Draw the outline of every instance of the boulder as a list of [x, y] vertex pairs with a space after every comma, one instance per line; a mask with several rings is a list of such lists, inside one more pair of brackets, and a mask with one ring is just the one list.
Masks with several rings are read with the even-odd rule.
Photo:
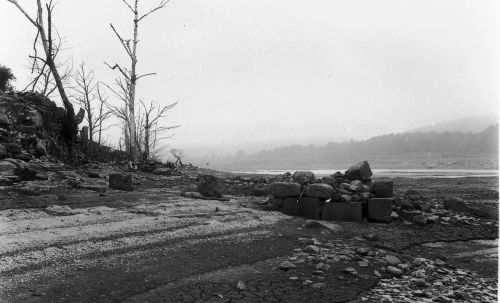
[[132, 176], [130, 175], [115, 173], [109, 175], [109, 188], [126, 191], [133, 191]]
[[98, 173], [94, 171], [87, 171], [86, 173], [89, 178], [100, 178], [100, 177], [99, 173]]
[[388, 273], [394, 276], [398, 277], [402, 275], [403, 273], [404, 272], [400, 269], [393, 266], [388, 266], [386, 269], [387, 273]]
[[340, 172], [337, 172], [332, 175], [332, 176], [336, 183], [339, 184], [344, 183], [345, 181], [345, 176], [344, 174]]
[[315, 180], [315, 174], [309, 171], [296, 171], [293, 175], [293, 181], [302, 185], [303, 184], [306, 182], [313, 183]]
[[74, 215], [79, 213], [79, 211], [71, 209], [69, 206], [65, 205], [62, 206], [58, 205], [52, 205], [45, 208], [45, 211], [49, 214], [56, 216], [69, 216]]
[[322, 250], [318, 247], [314, 245], [309, 245], [304, 248], [304, 252], [311, 254], [319, 254], [321, 251]]
[[266, 184], [258, 184], [253, 187], [253, 195], [256, 196], [260, 197], [261, 196], [265, 196], [269, 195], [269, 186]]
[[363, 182], [359, 180], [353, 180], [349, 186], [349, 190], [355, 192], [362, 192], [364, 189]]
[[333, 193], [333, 189], [331, 185], [320, 183], [315, 183], [308, 186], [305, 192], [305, 196], [310, 197], [327, 199], [331, 197]]
[[362, 161], [350, 167], [345, 173], [345, 177], [349, 180], [356, 180], [365, 181], [369, 180], [372, 175], [372, 172], [370, 167], [367, 161]]
[[393, 196], [393, 190], [394, 186], [392, 181], [377, 181], [372, 184], [371, 192], [378, 198], [392, 198]]
[[330, 185], [332, 188], [337, 186], [337, 184], [334, 179], [333, 177], [329, 176], [325, 177], [324, 176], [321, 180], [321, 183]]
[[412, 221], [417, 224], [421, 225], [425, 225], [427, 223], [427, 219], [424, 215], [420, 214], [413, 216]]
[[400, 259], [397, 257], [393, 255], [386, 255], [384, 258], [384, 260], [387, 264], [392, 266], [396, 266], [401, 263], [402, 263]]
[[270, 184], [270, 193], [275, 197], [283, 198], [292, 197], [298, 197], [300, 194], [300, 185], [296, 183], [284, 182], [274, 182]]
[[201, 175], [198, 177], [197, 190], [200, 194], [206, 197], [211, 197], [220, 198], [222, 197], [221, 190], [221, 186], [218, 178], [212, 175], [204, 174], [206, 175]]
[[292, 262], [288, 261], [285, 261], [280, 264], [279, 269], [286, 271], [291, 270], [289, 269], [294, 269], [296, 267]]
[[19, 177], [22, 181], [46, 180], [48, 179], [48, 176], [45, 174], [30, 167], [22, 167], [20, 168], [16, 168], [14, 171], [15, 175]]

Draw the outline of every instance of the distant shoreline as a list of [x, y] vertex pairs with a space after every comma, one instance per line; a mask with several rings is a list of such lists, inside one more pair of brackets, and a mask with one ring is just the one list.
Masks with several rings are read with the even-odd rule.
[[[499, 170], [467, 169], [372, 169], [374, 177], [397, 177], [420, 178], [451, 178], [474, 177], [499, 177]], [[272, 170], [258, 170], [236, 171], [231, 172], [237, 174], [262, 175], [279, 175], [288, 172], [293, 172], [297, 170], [285, 170], [274, 169]], [[318, 177], [322, 177], [330, 175], [338, 171], [344, 172], [345, 169], [326, 169], [322, 170], [310, 170]], [[304, 169], [297, 169], [300, 170]]]

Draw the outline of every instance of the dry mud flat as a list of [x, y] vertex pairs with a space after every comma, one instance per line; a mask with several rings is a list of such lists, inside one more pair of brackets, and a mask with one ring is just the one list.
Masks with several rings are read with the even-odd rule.
[[[93, 191], [77, 189], [65, 190], [66, 199], [58, 199], [60, 192], [31, 197], [4, 197], [0, 215], [0, 301], [5, 302], [350, 302], [497, 302], [497, 252], [498, 225], [496, 220], [474, 218], [466, 214], [459, 215], [466, 219], [450, 224], [438, 223], [421, 226], [399, 220], [390, 224], [358, 223], [339, 223], [331, 225], [305, 224], [307, 220], [287, 216], [261, 205], [265, 198], [231, 196], [229, 201], [200, 200], [182, 197], [177, 189], [146, 186], [132, 192], [108, 191], [105, 196]], [[401, 192], [415, 187], [438, 199], [450, 196], [459, 196], [498, 205], [498, 178], [464, 178], [460, 179], [395, 179], [395, 188]]]

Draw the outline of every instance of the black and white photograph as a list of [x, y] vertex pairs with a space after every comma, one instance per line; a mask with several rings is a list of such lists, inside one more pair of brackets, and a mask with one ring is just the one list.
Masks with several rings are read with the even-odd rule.
[[0, 303], [76, 302], [91, 303], [242, 302], [423, 303], [498, 302], [500, 51], [500, 1], [489, 0], [85, 0], [0, 0]]

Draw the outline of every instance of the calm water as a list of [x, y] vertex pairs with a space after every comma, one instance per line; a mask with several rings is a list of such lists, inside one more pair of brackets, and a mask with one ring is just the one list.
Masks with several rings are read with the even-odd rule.
[[[483, 170], [461, 169], [406, 169], [408, 170], [400, 169], [372, 169], [373, 177], [399, 177], [422, 178], [449, 178], [472, 177], [499, 177], [499, 170]], [[253, 171], [241, 171], [235, 173], [262, 174], [278, 175], [287, 172], [293, 173], [294, 170], [257, 170]], [[328, 176], [337, 171], [345, 172], [344, 170], [327, 169], [329, 170], [311, 170], [318, 177]]]

